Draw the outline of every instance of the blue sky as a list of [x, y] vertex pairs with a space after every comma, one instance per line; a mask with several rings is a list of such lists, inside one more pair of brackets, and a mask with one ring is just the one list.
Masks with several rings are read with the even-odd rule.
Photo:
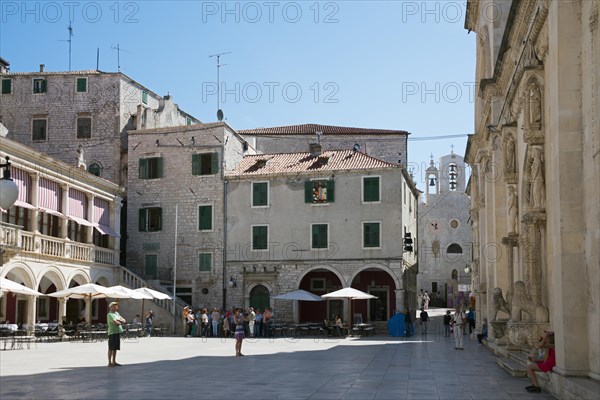
[[73, 21], [72, 70], [96, 68], [96, 49], [100, 49], [100, 71], [117, 71], [117, 43], [122, 49], [120, 63], [123, 72], [160, 95], [171, 94], [180, 108], [206, 122], [216, 121], [216, 60], [208, 55], [231, 51], [221, 59], [221, 85], [226, 87], [220, 100], [227, 122], [236, 129], [307, 123], [406, 130], [410, 132], [409, 162], [415, 170], [419, 188], [425, 188], [419, 172], [428, 163], [431, 152], [436, 158], [448, 153], [453, 143], [456, 154], [464, 154], [466, 137], [439, 140], [421, 140], [427, 137], [445, 135], [464, 135], [473, 132], [475, 56], [475, 35], [464, 30], [465, 2], [441, 1], [229, 1], [0, 1], [0, 56], [11, 62], [11, 72], [36, 71], [43, 62], [47, 71], [68, 71], [68, 24]]

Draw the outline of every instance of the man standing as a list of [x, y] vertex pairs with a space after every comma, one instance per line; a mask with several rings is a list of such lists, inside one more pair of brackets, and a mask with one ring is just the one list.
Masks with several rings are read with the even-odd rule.
[[464, 328], [467, 322], [466, 314], [461, 310], [458, 305], [455, 310], [455, 313], [453, 317], [453, 322], [454, 322], [453, 326], [455, 342], [455, 349], [464, 350], [463, 345], [463, 340]]
[[429, 317], [427, 311], [423, 308], [422, 307], [420, 315], [420, 319], [421, 335], [427, 335], [427, 326], [429, 321]]
[[270, 330], [270, 325], [272, 316], [270, 308], [265, 308], [263, 315], [262, 321], [263, 325], [263, 336], [265, 337], [269, 337], [271, 333]]
[[120, 350], [120, 335], [123, 331], [122, 324], [127, 322], [118, 312], [119, 303], [115, 302], [111, 302], [109, 305], [109, 313], [107, 314], [108, 332], [108, 367], [122, 366], [116, 362], [116, 355], [118, 350]]
[[249, 326], [249, 335], [250, 337], [254, 337], [254, 329], [256, 317], [255, 311], [254, 311], [253, 307], [250, 307], [249, 310], [248, 318]]

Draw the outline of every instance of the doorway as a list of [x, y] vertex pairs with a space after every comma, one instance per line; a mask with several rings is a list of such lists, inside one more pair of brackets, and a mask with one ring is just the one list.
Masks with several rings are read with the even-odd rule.
[[369, 300], [369, 317], [370, 321], [387, 321], [388, 313], [388, 306], [389, 302], [388, 297], [388, 289], [370, 289], [369, 293], [377, 298]]

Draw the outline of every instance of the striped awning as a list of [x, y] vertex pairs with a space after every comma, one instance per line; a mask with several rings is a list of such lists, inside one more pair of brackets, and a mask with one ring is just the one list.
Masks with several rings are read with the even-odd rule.
[[66, 217], [69, 219], [81, 225], [88, 226], [92, 227], [94, 224], [90, 222], [85, 219], [70, 215]]
[[101, 224], [97, 224], [93, 226], [98, 232], [104, 235], [114, 236], [112, 237], [120, 238], [120, 235], [111, 228], [109, 226]]

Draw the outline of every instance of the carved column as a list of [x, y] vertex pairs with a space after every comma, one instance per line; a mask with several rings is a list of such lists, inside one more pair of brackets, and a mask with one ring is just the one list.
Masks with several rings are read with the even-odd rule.
[[57, 299], [58, 305], [58, 320], [57, 320], [59, 324], [62, 324], [63, 318], [66, 314], [66, 307], [67, 299], [65, 298], [59, 298]]
[[527, 243], [525, 257], [525, 261], [527, 268], [526, 274], [529, 286], [528, 289], [532, 301], [537, 305], [541, 304], [541, 232], [542, 226], [545, 226], [546, 216], [544, 212], [529, 212], [522, 218], [525, 224], [527, 235]]
[[[62, 184], [61, 187], [62, 191], [61, 196], [62, 208], [62, 212], [65, 216], [69, 216], [69, 190], [70, 186], [67, 184]], [[60, 223], [61, 235], [63, 239], [68, 239], [68, 218], [61, 218]]]
[[514, 292], [514, 281], [515, 283], [514, 274], [514, 247], [516, 247], [518, 243], [518, 235], [510, 235], [502, 238], [502, 244], [506, 246], [507, 262], [508, 281], [509, 285], [508, 288], [507, 297]]
[[30, 214], [31, 218], [29, 230], [39, 234], [39, 212], [37, 208], [38, 204], [39, 173], [30, 173], [31, 181], [31, 188], [30, 199], [31, 203], [34, 207]]
[[[92, 194], [88, 193], [86, 194], [88, 201], [87, 220], [93, 223], [95, 221], [94, 218], [94, 200], [95, 196]], [[93, 243], [93, 227], [87, 227], [86, 231], [87, 235], [86, 239], [86, 243]]]

